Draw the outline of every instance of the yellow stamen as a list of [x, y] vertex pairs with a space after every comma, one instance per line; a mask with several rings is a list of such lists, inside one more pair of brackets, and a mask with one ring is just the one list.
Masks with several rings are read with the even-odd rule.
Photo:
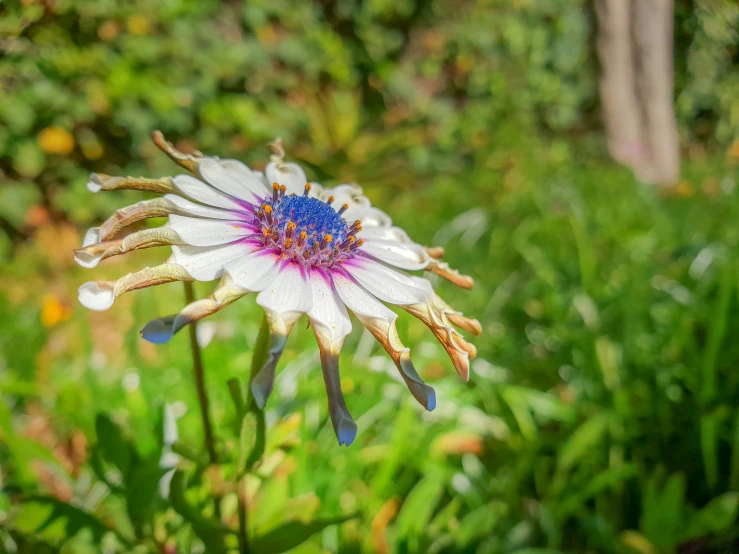
[[334, 196], [329, 196], [328, 200], [327, 201], [328, 205], [329, 204], [333, 203], [334, 200]]
[[280, 185], [276, 182], [274, 182], [272, 186], [273, 190], [278, 190], [280, 189]]
[[293, 232], [296, 226], [294, 222], [290, 221], [287, 225], [287, 231], [292, 232]]
[[333, 238], [331, 234], [326, 234], [325, 236], [324, 234], [323, 240], [325, 243], [329, 243], [333, 241]]
[[269, 205], [265, 205], [264, 204], [263, 209], [266, 214], [271, 214], [272, 212], [272, 207]]

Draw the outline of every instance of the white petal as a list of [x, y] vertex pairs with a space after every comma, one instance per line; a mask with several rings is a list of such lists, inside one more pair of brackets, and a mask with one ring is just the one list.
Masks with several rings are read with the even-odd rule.
[[352, 277], [358, 281], [366, 290], [381, 300], [392, 304], [401, 305], [420, 303], [425, 303], [429, 301], [427, 293], [413, 284], [409, 277], [370, 259], [364, 258], [356, 258], [344, 263], [344, 267]]
[[233, 242], [247, 235], [255, 233], [255, 229], [239, 221], [232, 221], [201, 219], [175, 215], [170, 215], [169, 219], [171, 228], [188, 244], [195, 246], [213, 246]]
[[410, 270], [418, 270], [423, 269], [428, 266], [430, 259], [424, 248], [419, 245], [414, 243], [402, 244], [390, 241], [370, 240], [366, 240], [360, 250], [384, 262], [403, 269]]
[[331, 277], [326, 271], [318, 269], [312, 269], [309, 275], [313, 300], [313, 303], [308, 315], [316, 333], [320, 334], [330, 346], [333, 353], [338, 353], [343, 343], [344, 337], [350, 333], [352, 326], [344, 304], [333, 289]]
[[277, 183], [286, 187], [286, 193], [300, 195], [303, 193], [307, 180], [304, 170], [295, 162], [270, 162], [265, 169], [265, 173], [269, 183]]
[[220, 277], [223, 273], [225, 265], [247, 255], [256, 250], [259, 246], [249, 242], [238, 241], [233, 243], [216, 246], [197, 246], [185, 245], [172, 247], [174, 262], [184, 267], [193, 278], [199, 281], [209, 281]]
[[245, 207], [234, 199], [224, 194], [207, 184], [189, 175], [176, 175], [173, 180], [176, 188], [192, 199], [210, 206], [231, 210], [244, 211]]
[[394, 321], [397, 317], [397, 315], [367, 292], [351, 278], [341, 272], [332, 272], [332, 279], [337, 292], [342, 302], [354, 313], [362, 316], [387, 319], [389, 321]]
[[323, 194], [326, 189], [318, 182], [310, 182], [311, 188], [309, 193], [309, 197], [316, 198], [323, 198]]
[[291, 261], [282, 262], [279, 273], [273, 282], [257, 296], [257, 303], [265, 309], [268, 319], [280, 319], [288, 326], [294, 323], [304, 313], [308, 312], [312, 306], [311, 288], [305, 268]]
[[227, 210], [206, 206], [193, 202], [175, 194], [168, 194], [163, 197], [177, 206], [177, 207], [190, 214], [197, 217], [212, 219], [221, 219], [228, 220], [239, 219], [244, 216], [244, 210]]
[[332, 206], [337, 211], [345, 204], [349, 206], [342, 216], [350, 224], [357, 220], [361, 220], [368, 212], [371, 208], [371, 204], [368, 198], [364, 195], [360, 186], [353, 184], [343, 184], [331, 189], [326, 189], [321, 193], [320, 198], [326, 200], [331, 196], [335, 197]]
[[89, 229], [85, 234], [82, 246], [83, 248], [99, 242], [101, 242], [100, 227], [95, 227]]
[[375, 207], [371, 207], [361, 220], [363, 227], [392, 227], [392, 219], [387, 214]]
[[398, 227], [363, 227], [361, 231], [358, 233], [358, 237], [367, 240], [375, 240], [392, 241], [402, 243], [409, 243], [413, 242], [404, 230]]
[[198, 166], [198, 170], [204, 179], [214, 187], [230, 195], [235, 198], [244, 200], [251, 203], [257, 202], [267, 196], [268, 192], [263, 185], [251, 172], [247, 166], [235, 160], [217, 160], [209, 158], [203, 160]]
[[279, 271], [278, 255], [270, 251], [266, 251], [258, 250], [244, 257], [239, 258], [225, 265], [225, 270], [236, 285], [252, 292], [258, 292], [264, 290], [273, 282]]
[[262, 171], [256, 170], [251, 170], [253, 175], [254, 175], [265, 188], [265, 190], [270, 191], [271, 189], [271, 185], [268, 181], [266, 176]]
[[104, 311], [111, 307], [115, 298], [114, 291], [112, 287], [101, 286], [94, 281], [85, 283], [78, 288], [78, 298], [80, 303], [87, 309], [98, 311]]

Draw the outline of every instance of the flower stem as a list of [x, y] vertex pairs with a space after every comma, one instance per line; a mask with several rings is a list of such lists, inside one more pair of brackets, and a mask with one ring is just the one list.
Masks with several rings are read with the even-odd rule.
[[[203, 428], [204, 428], [204, 445], [208, 455], [208, 459], [211, 466], [217, 465], [218, 461], [215, 449], [215, 442], [212, 425], [209, 413], [209, 401], [204, 380], [204, 369], [201, 350], [197, 340], [197, 323], [194, 322], [189, 325], [189, 335], [191, 346], [193, 362], [193, 374], [197, 392]], [[184, 283], [186, 302], [189, 304], [195, 301], [195, 296], [192, 282], [186, 281]], [[219, 521], [221, 516], [220, 507], [220, 498], [216, 496], [214, 510], [215, 516]]]
[[240, 554], [250, 554], [251, 552], [248, 535], [248, 528], [247, 524], [248, 520], [247, 491], [247, 475], [244, 475], [238, 484], [238, 490], [237, 494], [238, 504], [238, 517], [239, 525], [238, 536], [239, 550]]
[[238, 514], [239, 526], [238, 537], [240, 554], [251, 554], [248, 535], [248, 514], [247, 481], [249, 469], [260, 460], [264, 452], [266, 440], [266, 430], [264, 413], [257, 405], [251, 393], [251, 383], [266, 361], [268, 353], [270, 333], [266, 315], [261, 324], [258, 336], [254, 346], [248, 386], [245, 414], [255, 414], [257, 423], [254, 445], [246, 461], [246, 470], [238, 484]]

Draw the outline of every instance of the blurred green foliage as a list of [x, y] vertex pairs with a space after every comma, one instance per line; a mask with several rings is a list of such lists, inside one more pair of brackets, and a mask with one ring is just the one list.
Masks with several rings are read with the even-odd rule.
[[[663, 199], [605, 160], [598, 128], [594, 17], [586, 0], [390, 1], [266, 2], [61, 0], [0, 4], [0, 225], [0, 485], [0, 549], [30, 552], [190, 551], [203, 543], [212, 551], [235, 543], [237, 499], [202, 460], [202, 433], [185, 334], [160, 348], [141, 342], [137, 331], [147, 320], [179, 310], [185, 297], [175, 284], [122, 297], [108, 313], [89, 313], [76, 304], [76, 287], [93, 276], [70, 261], [83, 228], [142, 198], [136, 193], [91, 195], [85, 188], [88, 172], [156, 176], [177, 171], [148, 141], [157, 127], [181, 147], [264, 165], [267, 141], [279, 135], [320, 180], [354, 180], [416, 240], [446, 246], [450, 263], [475, 277], [478, 285], [468, 294], [439, 282], [441, 296], [484, 323], [470, 384], [458, 383], [442, 349], [420, 323], [401, 316], [398, 326], [420, 372], [438, 390], [438, 409], [423, 414], [396, 377], [391, 361], [355, 326], [342, 355], [345, 393], [361, 430], [355, 446], [338, 448], [327, 415], [324, 388], [311, 333], [296, 329], [288, 344], [267, 413], [268, 432], [264, 461], [250, 478], [250, 527], [266, 552], [302, 542], [294, 552], [477, 552], [498, 554], [736, 552], [739, 479], [739, 346], [732, 340], [739, 328], [739, 260], [737, 4], [729, 0], [676, 1], [677, 110], [688, 157], [676, 195]], [[220, 454], [243, 463], [253, 443], [245, 436], [226, 381], [245, 378], [262, 313], [245, 299], [200, 327], [214, 338], [204, 352]], [[142, 252], [102, 264], [93, 278], [110, 278], [162, 261], [161, 253]], [[180, 462], [167, 494], [157, 494], [162, 459]], [[223, 526], [213, 523], [211, 495], [223, 495]], [[209, 294], [210, 284], [197, 285], [198, 296]]]

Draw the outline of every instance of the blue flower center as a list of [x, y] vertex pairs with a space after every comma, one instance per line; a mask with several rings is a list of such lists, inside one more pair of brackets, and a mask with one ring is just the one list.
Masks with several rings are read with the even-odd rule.
[[308, 235], [307, 244], [311, 249], [316, 242], [320, 245], [326, 235], [330, 235], [336, 244], [340, 244], [347, 238], [349, 227], [342, 217], [328, 204], [320, 200], [303, 196], [286, 196], [273, 207], [274, 213], [277, 217], [279, 230], [284, 232], [290, 220], [295, 224], [296, 234], [300, 235], [300, 231], [306, 231]]
[[343, 219], [342, 214], [349, 206], [345, 205], [338, 211], [331, 206], [333, 196], [326, 202], [308, 196], [310, 185], [306, 185], [304, 196], [286, 195], [285, 188], [274, 183], [272, 197], [266, 197], [259, 206], [254, 207], [254, 224], [261, 230], [261, 241], [265, 247], [278, 250], [286, 258], [290, 258], [308, 267], [319, 267], [330, 268], [348, 259], [353, 258], [363, 241], [355, 236], [361, 229], [361, 223], [357, 221], [350, 225]]

